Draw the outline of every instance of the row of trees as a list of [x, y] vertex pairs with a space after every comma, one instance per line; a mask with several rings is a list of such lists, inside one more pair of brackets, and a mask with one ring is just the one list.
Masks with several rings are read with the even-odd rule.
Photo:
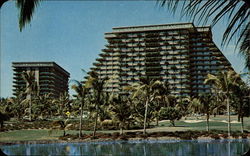
[[36, 82], [31, 81], [32, 77], [32, 73], [23, 73], [23, 77], [27, 84], [26, 90], [15, 97], [6, 99], [2, 99], [0, 107], [1, 111], [19, 119], [29, 115], [29, 120], [41, 118], [51, 118], [60, 117], [66, 119], [66, 112], [70, 112], [72, 116], [79, 117], [79, 137], [82, 137], [83, 116], [92, 121], [94, 125], [93, 130], [93, 136], [95, 137], [98, 124], [107, 123], [118, 126], [123, 134], [123, 129], [136, 125], [144, 129], [144, 134], [146, 134], [146, 129], [154, 120], [158, 127], [158, 120], [169, 119], [174, 127], [175, 125], [174, 121], [191, 114], [202, 114], [206, 115], [207, 127], [207, 131], [209, 131], [209, 123], [210, 115], [226, 112], [228, 113], [228, 130], [229, 136], [231, 130], [230, 119], [230, 115], [232, 111], [236, 112], [242, 124], [242, 133], [243, 131], [243, 117], [248, 116], [250, 108], [248, 100], [250, 93], [249, 87], [241, 80], [240, 76], [233, 71], [221, 72], [216, 75], [208, 74], [207, 78], [204, 83], [214, 86], [211, 93], [201, 94], [196, 97], [176, 97], [171, 95], [169, 86], [167, 82], [163, 82], [159, 80], [154, 80], [147, 78], [142, 78], [140, 82], [124, 88], [124, 91], [130, 94], [122, 94], [108, 93], [103, 90], [109, 79], [99, 79], [98, 74], [92, 71], [86, 81], [72, 81], [72, 88], [76, 94], [72, 100], [66, 92], [56, 99], [49, 94], [39, 96], [39, 86], [36, 86]]

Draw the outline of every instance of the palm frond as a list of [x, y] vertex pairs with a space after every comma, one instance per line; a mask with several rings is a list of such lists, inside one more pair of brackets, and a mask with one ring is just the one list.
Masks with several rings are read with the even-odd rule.
[[39, 3], [40, 0], [17, 0], [16, 3], [16, 4], [20, 11], [19, 16], [19, 27], [21, 32], [22, 30], [25, 26], [25, 25], [31, 21], [33, 14], [35, 9]]
[[240, 38], [241, 42], [240, 49], [240, 53], [244, 56], [246, 60], [245, 65], [246, 69], [247, 67], [249, 71], [250, 69], [250, 45], [249, 47], [250, 43], [250, 23], [248, 23]]

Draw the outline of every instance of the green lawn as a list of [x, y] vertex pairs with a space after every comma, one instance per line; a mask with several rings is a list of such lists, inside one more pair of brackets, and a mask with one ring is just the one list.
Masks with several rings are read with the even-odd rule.
[[[0, 142], [13, 141], [18, 141], [39, 140], [57, 140], [59, 136], [62, 136], [63, 132], [64, 131], [57, 130], [53, 131], [53, 132], [50, 136], [47, 129], [33, 129], [31, 130], [17, 130], [5, 132], [0, 132]], [[163, 131], [179, 131], [194, 130], [205, 131], [206, 129], [206, 123], [205, 121], [197, 123], [186, 123], [183, 118], [179, 121], [176, 121], [176, 127], [172, 127], [169, 121], [164, 121], [160, 122], [159, 127], [156, 127], [148, 129], [148, 132]], [[211, 117], [210, 125], [210, 129], [221, 130], [227, 131], [227, 123], [221, 122], [223, 120], [227, 120], [227, 116], [217, 116], [215, 117]], [[243, 129], [250, 131], [250, 118], [244, 118], [245, 128]], [[232, 131], [240, 131], [240, 123], [231, 123]], [[67, 134], [77, 134], [78, 132], [79, 131], [69, 130], [71, 131], [66, 131]], [[116, 131], [114, 130], [110, 131], [98, 131], [101, 132], [108, 133], [119, 132], [119, 130]], [[196, 120], [198, 119], [194, 117], [188, 117], [187, 120]], [[237, 116], [232, 116], [232, 121], [237, 121]], [[91, 133], [91, 131], [83, 131], [83, 133], [87, 134]], [[205, 120], [205, 117], [200, 117], [198, 120]], [[139, 131], [137, 130], [127, 130], [124, 132], [129, 131]]]
[[[176, 128], [177, 126], [179, 130], [187, 130], [185, 129], [194, 130], [206, 130], [206, 125], [205, 116], [204, 116], [198, 118], [194, 117], [188, 117], [187, 120], [204, 120], [203, 122], [193, 123], [186, 123], [184, 119], [179, 120], [181, 121], [176, 121]], [[213, 117], [213, 115], [210, 119], [211, 121], [209, 122], [210, 128], [211, 129], [219, 130], [223, 130], [227, 131], [227, 128], [228, 124], [221, 121], [226, 120], [227, 122], [227, 116], [219, 116]], [[240, 131], [241, 129], [241, 123], [231, 123], [232, 132], [233, 131]], [[249, 118], [244, 118], [244, 130], [246, 130], [250, 131], [250, 118], [248, 117]], [[171, 126], [170, 122], [168, 121], [164, 121], [166, 122], [162, 122], [158, 125], [161, 127], [166, 127]], [[231, 116], [231, 122], [234, 121], [238, 121], [238, 120], [237, 116], [233, 115], [235, 116]]]

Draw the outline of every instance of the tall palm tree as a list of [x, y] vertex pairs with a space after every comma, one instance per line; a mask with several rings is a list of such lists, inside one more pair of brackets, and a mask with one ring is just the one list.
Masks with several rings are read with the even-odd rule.
[[207, 77], [204, 82], [205, 84], [209, 84], [211, 85], [216, 89], [214, 90], [218, 90], [224, 94], [227, 105], [228, 121], [228, 135], [230, 136], [231, 127], [230, 118], [230, 96], [233, 90], [237, 84], [238, 83], [241, 81], [240, 75], [233, 71], [234, 70], [231, 70], [227, 71], [223, 71], [219, 73], [216, 75], [208, 74]]
[[80, 101], [80, 118], [79, 133], [79, 139], [82, 135], [82, 120], [83, 112], [83, 108], [85, 101], [85, 97], [87, 93], [87, 89], [85, 85], [84, 83], [83, 85], [83, 83], [76, 80], [74, 80], [72, 81], [76, 84], [72, 85], [72, 89], [78, 94], [76, 95], [77, 97]]
[[203, 22], [203, 24], [209, 23], [212, 17], [212, 27], [219, 22], [223, 17], [227, 18], [228, 25], [224, 33], [222, 41], [222, 45], [228, 44], [234, 37], [237, 39], [237, 45], [240, 46], [240, 51], [246, 58], [246, 67], [250, 68], [250, 51], [249, 53], [250, 47], [249, 41], [250, 39], [250, 19], [249, 21], [250, 15], [250, 0], [185, 0], [187, 1], [179, 0], [158, 0], [158, 3], [162, 6], [166, 6], [174, 12], [178, 10], [178, 6], [182, 7], [181, 8], [182, 16], [191, 16], [193, 21], [197, 19], [199, 23]]
[[26, 102], [30, 103], [29, 104], [29, 119], [31, 122], [32, 118], [32, 96], [39, 96], [39, 85], [35, 80], [35, 73], [32, 71], [25, 71], [27, 72], [22, 72], [22, 77], [26, 83], [26, 88], [25, 93], [27, 94], [26, 98]]
[[89, 73], [89, 76], [86, 82], [86, 88], [90, 89], [90, 92], [93, 96], [95, 107], [96, 114], [95, 117], [95, 121], [93, 133], [93, 138], [95, 138], [97, 126], [97, 122], [100, 110], [100, 106], [101, 106], [103, 102], [102, 100], [102, 96], [106, 82], [108, 79], [107, 77], [102, 79], [99, 78], [98, 73], [97, 73], [93, 71]]
[[150, 78], [146, 77], [141, 79], [139, 83], [135, 83], [130, 86], [126, 87], [125, 86], [125, 90], [129, 90], [132, 91], [132, 98], [140, 97], [144, 99], [143, 100], [145, 104], [144, 122], [143, 127], [143, 134], [146, 134], [146, 130], [147, 116], [149, 103], [153, 101], [155, 99], [155, 95], [156, 93], [154, 89], [154, 87], [160, 85], [158, 84], [162, 84], [162, 82], [158, 80], [148, 79]]

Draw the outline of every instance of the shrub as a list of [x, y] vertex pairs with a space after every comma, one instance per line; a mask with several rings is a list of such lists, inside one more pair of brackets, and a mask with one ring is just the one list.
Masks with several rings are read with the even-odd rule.
[[240, 134], [236, 132], [234, 132], [230, 135], [235, 138], [239, 138]]
[[226, 138], [228, 138], [228, 134], [227, 133], [223, 133], [222, 135], [221, 133], [221, 137]]
[[179, 135], [180, 139], [187, 140], [192, 140], [192, 133], [190, 131], [186, 131], [188, 132], [182, 133]]
[[218, 134], [211, 134], [210, 137], [217, 140], [221, 138], [220, 137]]
[[113, 139], [117, 139], [120, 135], [118, 132], [114, 132], [113, 134], [112, 132], [112, 137]]
[[245, 139], [248, 137], [248, 134], [244, 133], [240, 136]]
[[181, 111], [173, 107], [162, 107], [159, 114], [160, 114], [160, 120], [170, 120], [170, 121], [173, 127], [174, 125], [175, 127], [175, 125], [174, 121], [176, 120], [180, 120], [182, 116]]
[[122, 140], [128, 140], [128, 136], [126, 135], [121, 135], [119, 138]]
[[148, 137], [148, 134], [140, 134], [139, 137], [145, 139]]

